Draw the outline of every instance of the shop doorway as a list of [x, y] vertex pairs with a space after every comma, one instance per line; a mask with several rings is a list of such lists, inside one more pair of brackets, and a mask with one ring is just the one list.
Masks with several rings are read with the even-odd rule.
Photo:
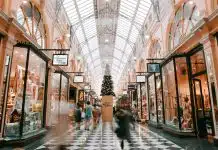
[[194, 108], [196, 119], [196, 127], [197, 135], [200, 137], [205, 137], [209, 135], [213, 135], [214, 131], [213, 130], [213, 121], [212, 116], [211, 101], [209, 93], [209, 88], [205, 61], [204, 54], [203, 50], [198, 50], [193, 53], [192, 53], [190, 57], [191, 73], [192, 92], [193, 94]]

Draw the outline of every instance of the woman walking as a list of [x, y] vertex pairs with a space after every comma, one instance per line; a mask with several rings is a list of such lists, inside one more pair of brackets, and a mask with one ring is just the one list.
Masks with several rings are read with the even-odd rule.
[[80, 130], [80, 124], [82, 120], [82, 115], [81, 117], [82, 113], [81, 108], [80, 109], [80, 105], [78, 102], [77, 105], [75, 109], [75, 115], [76, 129], [79, 130]]
[[91, 106], [89, 101], [88, 100], [87, 105], [85, 109], [85, 130], [89, 130], [90, 121], [92, 117], [92, 106]]

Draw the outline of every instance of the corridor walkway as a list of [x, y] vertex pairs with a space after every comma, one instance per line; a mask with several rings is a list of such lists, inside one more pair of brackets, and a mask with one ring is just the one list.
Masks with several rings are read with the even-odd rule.
[[[82, 130], [74, 130], [72, 129], [67, 132], [65, 138], [65, 149], [70, 150], [82, 150], [80, 149], [89, 150], [120, 150], [119, 140], [118, 139], [116, 135], [113, 131], [115, 126], [109, 123], [104, 123], [106, 124], [100, 124], [95, 130], [91, 130], [89, 131], [83, 130], [84, 127], [82, 126]], [[178, 150], [182, 149], [181, 147], [170, 141], [164, 138], [144, 127], [140, 125], [136, 125], [136, 130], [131, 130], [131, 134], [132, 142], [131, 147], [126, 141], [125, 144], [124, 149], [129, 150], [158, 150], [162, 149], [169, 150]], [[36, 150], [45, 150], [50, 149], [52, 150], [56, 148], [56, 147], [59, 143], [60, 139], [56, 138], [47, 142], [43, 145], [38, 147]]]

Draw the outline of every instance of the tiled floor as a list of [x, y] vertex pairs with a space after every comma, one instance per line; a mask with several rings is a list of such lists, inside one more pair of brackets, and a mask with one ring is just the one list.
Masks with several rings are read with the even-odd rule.
[[[114, 125], [113, 125], [109, 123], [104, 123], [106, 124], [100, 124], [96, 129], [88, 131], [82, 129], [79, 131], [70, 129], [66, 135], [65, 134], [64, 145], [65, 149], [70, 150], [82, 150], [80, 149], [89, 150], [120, 150], [120, 145], [119, 140], [113, 130]], [[124, 149], [129, 150], [163, 150], [161, 149], [168, 150], [178, 150], [182, 149], [182, 148], [171, 141], [168, 140], [146, 128], [140, 125], [136, 125], [136, 130], [131, 130], [131, 139], [132, 143], [130, 145], [129, 143], [125, 141], [124, 148]], [[52, 150], [56, 148], [60, 143], [60, 139], [56, 138], [51, 140], [47, 142], [43, 145], [38, 147], [37, 150], [45, 150], [50, 149]], [[61, 137], [62, 141], [64, 137]]]

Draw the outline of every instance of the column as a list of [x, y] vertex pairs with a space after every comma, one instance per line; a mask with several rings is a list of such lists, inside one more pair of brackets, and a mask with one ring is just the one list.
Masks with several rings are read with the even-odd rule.
[[[214, 107], [214, 101], [217, 101], [217, 99], [215, 100], [213, 100], [212, 91], [211, 83], [214, 83], [215, 85], [215, 90], [216, 98], [218, 98], [218, 87], [217, 83], [218, 75], [218, 64], [217, 66], [218, 60], [218, 53], [216, 47], [216, 40], [214, 36], [207, 34], [209, 35], [204, 36], [201, 40], [201, 44], [203, 44], [205, 57], [206, 67], [207, 65], [208, 81], [210, 94], [213, 118], [214, 122], [215, 131], [215, 135], [218, 135], [218, 134], [216, 130], [216, 123]], [[217, 125], [218, 127], [218, 124]]]

